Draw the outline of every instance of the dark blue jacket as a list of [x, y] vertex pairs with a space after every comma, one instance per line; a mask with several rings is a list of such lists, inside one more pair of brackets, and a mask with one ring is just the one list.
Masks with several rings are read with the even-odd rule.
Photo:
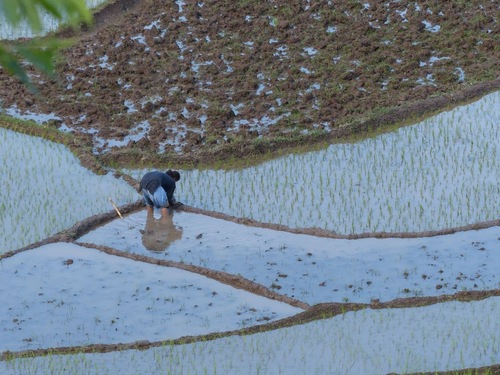
[[175, 190], [176, 186], [175, 180], [171, 177], [165, 173], [157, 171], [153, 171], [145, 174], [141, 180], [139, 190], [146, 189], [152, 194], [161, 186], [165, 190], [168, 200], [170, 206], [174, 204], [173, 194]]

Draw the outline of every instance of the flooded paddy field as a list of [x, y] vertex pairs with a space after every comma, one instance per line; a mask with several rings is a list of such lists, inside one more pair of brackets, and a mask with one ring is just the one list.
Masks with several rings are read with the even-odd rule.
[[[497, 289], [500, 285], [500, 279], [496, 271], [500, 258], [500, 233], [497, 227], [438, 236], [415, 238], [368, 238], [353, 240], [317, 237], [246, 226], [200, 215], [181, 212], [173, 214], [173, 226], [168, 226], [159, 222], [154, 229], [147, 223], [145, 212], [140, 212], [103, 226], [79, 238], [76, 242], [110, 247], [124, 252], [195, 265], [242, 276], [277, 292], [313, 305], [322, 302], [357, 302], [368, 303], [372, 300], [389, 301], [398, 298], [444, 295], [466, 290], [480, 290]], [[182, 231], [182, 238], [171, 242], [167, 235], [160, 237], [157, 232], [173, 233], [174, 228]], [[149, 236], [155, 239], [156, 249], [146, 240]], [[163, 251], [156, 250], [162, 243]]]
[[[500, 204], [500, 100], [495, 37], [498, 33], [497, 6], [491, 1], [410, 3], [397, 0], [381, 4], [356, 2], [171, 2], [130, 0], [107, 3], [95, 28], [80, 36], [63, 53], [55, 81], [25, 66], [39, 91], [36, 95], [0, 70], [0, 308], [0, 373], [8, 375], [55, 374], [374, 374], [403, 373], [494, 374], [500, 371]], [[183, 204], [161, 218], [158, 211], [148, 215], [136, 190], [138, 179], [152, 168], [181, 170], [175, 196]], [[30, 36], [21, 27], [12, 34], [0, 19], [0, 39]], [[304, 144], [309, 151], [291, 152], [296, 144]], [[235, 159], [246, 161], [246, 168], [233, 168]]]
[[107, 344], [145, 340], [153, 341], [205, 334], [215, 331], [233, 330], [292, 315], [302, 311], [287, 304], [266, 299], [198, 275], [180, 270], [108, 255], [95, 249], [84, 248], [68, 243], [55, 243], [20, 253], [3, 261], [1, 291], [3, 304], [1, 347], [14, 351], [62, 346], [74, 346], [98, 343]]
[[2, 145], [0, 152], [2, 163], [0, 167], [3, 187], [0, 191], [0, 205], [3, 234], [0, 240], [0, 253], [19, 248], [44, 239], [90, 216], [107, 211], [111, 207], [109, 199], [121, 205], [137, 199], [137, 195], [125, 181], [115, 178], [112, 173], [100, 176], [83, 167], [78, 159], [65, 146], [40, 138], [30, 137], [0, 127], [0, 140]]
[[176, 345], [165, 343], [147, 350], [134, 349], [103, 353], [61, 355], [53, 353], [45, 357], [23, 358], [6, 364], [0, 363], [8, 373], [23, 373], [70, 371], [78, 373], [113, 374], [117, 371], [130, 374], [153, 373], [194, 373], [275, 374], [279, 373], [296, 374], [305, 373], [324, 374], [362, 373], [385, 374], [396, 371], [400, 373], [413, 373], [433, 369], [432, 371], [477, 367], [482, 364], [498, 361], [498, 347], [497, 324], [494, 313], [499, 310], [499, 297], [476, 302], [451, 302], [409, 309], [364, 310], [355, 312], [347, 312], [335, 317], [271, 331], [245, 335], [236, 335], [214, 340]]
[[[294, 226], [282, 231], [283, 222], [260, 223], [264, 216], [238, 218], [227, 202], [228, 195], [241, 207], [252, 197], [255, 204], [276, 211], [308, 206], [301, 200], [273, 199], [263, 194], [253, 194], [249, 176], [260, 182], [274, 168], [276, 176], [282, 176], [283, 158], [240, 171], [183, 171], [175, 196], [187, 204], [162, 219], [157, 211], [151, 216], [137, 203], [140, 197], [130, 183], [109, 173], [100, 177], [83, 168], [69, 150], [52, 142], [2, 129], [2, 136], [12, 148], [5, 152], [2, 174], [18, 185], [31, 172], [36, 183], [24, 184], [23, 194], [32, 197], [29, 210], [24, 204], [3, 203], [2, 220], [11, 225], [10, 235], [4, 235], [1, 265], [2, 330], [0, 370], [7, 374], [64, 372], [75, 373], [216, 373], [367, 373], [440, 371], [496, 365], [499, 361], [498, 304], [500, 284], [496, 270], [500, 260], [500, 231], [496, 220], [483, 221], [480, 227], [468, 228], [463, 225], [482, 220], [451, 221], [462, 229], [439, 232], [446, 228], [432, 199], [425, 204], [437, 216], [429, 232], [415, 233], [419, 226], [411, 216], [403, 219], [415, 230], [407, 233], [390, 219], [385, 225], [388, 232], [381, 236], [369, 225], [358, 238], [323, 229], [317, 237], [307, 230], [310, 217], [296, 216]], [[448, 143], [449, 157], [436, 155], [440, 163], [422, 162], [435, 173], [435, 186], [419, 186], [412, 192], [439, 190], [443, 176], [454, 175], [453, 186], [464, 186], [463, 197], [456, 188], [451, 198], [460, 211], [474, 192], [490, 203], [483, 220], [498, 217], [498, 207], [494, 198], [498, 190], [498, 134], [492, 124], [498, 105], [498, 94], [491, 94], [476, 102], [444, 113], [417, 124], [351, 144], [332, 145], [326, 150], [287, 157], [294, 170], [313, 171], [311, 164], [324, 171], [318, 161], [334, 155], [345, 155], [338, 160], [362, 160], [360, 148], [385, 144], [387, 149], [406, 150], [401, 160], [415, 160], [424, 144], [439, 145], [441, 118], [462, 118], [460, 127], [442, 130], [456, 141]], [[357, 164], [364, 179], [320, 185], [324, 194], [366, 183], [370, 168], [356, 162], [340, 168], [353, 170]], [[67, 242], [60, 242], [58, 233], [71, 232], [86, 217], [96, 217], [94, 225]], [[109, 197], [121, 207], [130, 203], [138, 207], [120, 217], [108, 220], [113, 210]], [[214, 192], [218, 207], [201, 198], [190, 211], [189, 201], [208, 189]], [[387, 203], [394, 194], [393, 190], [380, 188], [378, 202]], [[464, 113], [492, 113], [471, 123], [464, 120]], [[356, 222], [356, 208], [343, 210], [344, 221]], [[302, 180], [305, 190], [315, 191], [317, 177]], [[475, 127], [492, 132], [482, 138], [469, 136]], [[465, 159], [477, 185], [453, 161], [463, 166]], [[406, 206], [393, 203], [395, 216], [403, 214]], [[218, 181], [235, 190], [225, 194], [216, 186]], [[404, 147], [404, 140], [415, 140], [421, 147]], [[311, 212], [325, 204], [314, 205], [311, 196], [307, 197]], [[21, 233], [17, 229], [28, 220], [31, 229]], [[406, 172], [419, 182], [418, 173], [407, 166]], [[318, 227], [330, 226], [332, 215], [326, 218]], [[145, 171], [128, 170], [134, 178]], [[99, 217], [108, 212], [107, 219], [100, 223]], [[221, 216], [214, 215], [214, 208], [220, 208]], [[485, 153], [494, 157], [479, 161]]]

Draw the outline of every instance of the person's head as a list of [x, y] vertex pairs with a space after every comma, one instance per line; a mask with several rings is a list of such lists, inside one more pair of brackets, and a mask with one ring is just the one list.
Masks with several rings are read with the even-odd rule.
[[176, 182], [180, 180], [180, 174], [179, 172], [174, 170], [174, 171], [169, 169], [169, 170], [166, 171], [166, 174], [173, 178]]

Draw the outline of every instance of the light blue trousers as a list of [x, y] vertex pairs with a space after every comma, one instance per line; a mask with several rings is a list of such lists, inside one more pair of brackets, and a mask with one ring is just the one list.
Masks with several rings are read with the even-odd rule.
[[147, 206], [151, 207], [160, 208], [169, 207], [168, 198], [167, 200], [167, 195], [164, 189], [160, 186], [161, 187], [158, 187], [156, 191], [152, 194], [146, 189], [142, 189], [143, 197]]

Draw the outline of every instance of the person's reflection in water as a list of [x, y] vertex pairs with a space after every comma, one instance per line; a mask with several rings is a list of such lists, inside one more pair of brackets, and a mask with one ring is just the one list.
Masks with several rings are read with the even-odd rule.
[[145, 248], [154, 252], [163, 252], [169, 247], [171, 243], [181, 238], [182, 238], [182, 229], [177, 228], [173, 222], [173, 210], [169, 209], [167, 214], [163, 214], [159, 219], [156, 219], [153, 212], [148, 210], [147, 213], [146, 225], [145, 230], [142, 236], [142, 242]]

